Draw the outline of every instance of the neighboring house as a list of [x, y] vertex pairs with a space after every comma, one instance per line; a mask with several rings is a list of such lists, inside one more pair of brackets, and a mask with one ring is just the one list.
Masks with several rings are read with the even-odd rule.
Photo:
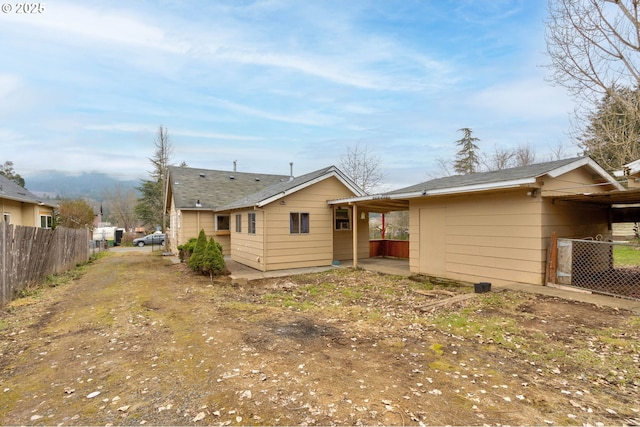
[[[223, 247], [223, 254], [236, 261], [261, 271], [331, 265], [333, 261], [351, 259], [355, 239], [362, 248], [359, 256], [368, 256], [368, 220], [366, 215], [353, 218], [351, 208], [328, 204], [329, 200], [351, 197], [360, 197], [365, 194], [336, 167], [332, 166], [298, 177], [219, 171], [181, 167], [170, 167], [165, 208], [170, 217], [170, 247], [173, 251], [204, 229], [207, 236], [213, 236]], [[357, 239], [352, 238], [356, 230]]]
[[626, 179], [627, 184], [628, 188], [640, 188], [640, 159], [624, 164], [622, 170], [618, 171], [614, 171], [614, 176], [621, 178]]
[[55, 205], [41, 201], [37, 196], [27, 190], [4, 176], [0, 175], [0, 210], [2, 213], [0, 220], [15, 225], [47, 228], [51, 228], [53, 224], [53, 213]]
[[[383, 194], [330, 201], [332, 205], [349, 205], [361, 210], [378, 211], [409, 210], [410, 218], [409, 264], [411, 272], [471, 282], [487, 281], [499, 284], [518, 282], [544, 284], [548, 244], [552, 232], [557, 232], [560, 237], [585, 238], [611, 235], [611, 207], [616, 199], [613, 195], [628, 197], [622, 186], [592, 159], [585, 157], [550, 162], [490, 172], [440, 178]], [[608, 196], [600, 199], [595, 198], [599, 193]], [[640, 201], [640, 194], [635, 193], [635, 200]]]

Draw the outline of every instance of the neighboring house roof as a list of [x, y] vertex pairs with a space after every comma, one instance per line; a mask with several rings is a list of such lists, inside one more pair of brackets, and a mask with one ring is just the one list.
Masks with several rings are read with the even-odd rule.
[[335, 177], [356, 195], [362, 197], [365, 193], [358, 186], [335, 166], [330, 166], [325, 168], [269, 186], [260, 191], [238, 199], [220, 208], [220, 210], [230, 210], [256, 206], [261, 207], [278, 200], [286, 196], [330, 177]]
[[53, 204], [44, 202], [34, 194], [2, 175], [0, 175], [0, 198], [21, 202], [44, 205], [51, 207], [56, 207]]
[[377, 201], [381, 203], [386, 199], [407, 199], [415, 197], [450, 194], [455, 194], [479, 191], [512, 188], [529, 185], [535, 186], [538, 178], [546, 175], [556, 177], [584, 166], [588, 167], [605, 182], [620, 191], [625, 188], [593, 160], [587, 156], [572, 158], [494, 171], [452, 176], [435, 179], [382, 194], [358, 198], [346, 199], [332, 201], [332, 203], [346, 202]]
[[614, 176], [618, 177], [629, 176], [634, 176], [640, 173], [640, 159], [638, 159], [624, 165], [623, 164], [623, 169], [618, 171], [614, 171]]
[[290, 180], [289, 175], [274, 175], [224, 171], [172, 166], [169, 170], [168, 178], [176, 209], [218, 210], [222, 206], [228, 204], [238, 199], [257, 192], [269, 186]]

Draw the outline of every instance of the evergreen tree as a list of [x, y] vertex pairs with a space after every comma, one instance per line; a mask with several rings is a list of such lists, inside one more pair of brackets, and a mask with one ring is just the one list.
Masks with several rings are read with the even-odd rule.
[[456, 145], [460, 148], [456, 155], [456, 159], [454, 163], [454, 169], [457, 174], [468, 174], [475, 173], [479, 165], [479, 158], [477, 153], [479, 148], [475, 143], [479, 141], [478, 138], [472, 136], [472, 130], [468, 128], [463, 128], [458, 130], [464, 134], [460, 140], [456, 141]]
[[4, 165], [0, 165], [0, 175], [4, 176], [8, 179], [14, 182], [24, 188], [25, 186], [25, 180], [18, 174], [14, 170], [12, 161], [5, 161]]
[[219, 275], [223, 273], [225, 269], [225, 264], [222, 252], [222, 246], [211, 237], [205, 249], [202, 261], [202, 273], [207, 274], [211, 277]]
[[596, 110], [588, 116], [588, 124], [578, 139], [579, 146], [583, 149], [585, 154], [590, 156], [609, 172], [622, 169], [623, 165], [640, 158], [640, 90], [634, 89], [621, 88], [612, 90], [617, 96], [605, 95], [598, 105]]
[[167, 224], [166, 217], [164, 213], [164, 200], [167, 176], [170, 163], [170, 158], [173, 148], [168, 135], [167, 129], [162, 126], [160, 126], [156, 136], [154, 157], [149, 158], [153, 166], [149, 180], [142, 180], [142, 185], [137, 189], [141, 192], [141, 196], [134, 210], [146, 227], [155, 227], [160, 226], [164, 233]]
[[192, 270], [197, 272], [202, 270], [204, 254], [207, 246], [207, 240], [206, 235], [203, 228], [199, 233], [197, 241], [193, 252], [188, 261], [188, 265]]

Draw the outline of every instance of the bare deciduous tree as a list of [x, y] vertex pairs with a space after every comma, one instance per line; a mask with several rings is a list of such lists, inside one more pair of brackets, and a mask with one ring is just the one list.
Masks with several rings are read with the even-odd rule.
[[359, 143], [352, 147], [347, 147], [346, 151], [341, 158], [340, 163], [340, 169], [344, 172], [364, 191], [368, 194], [382, 182], [384, 175], [380, 168], [380, 158], [370, 153], [366, 146], [361, 146]]
[[529, 144], [522, 144], [517, 147], [514, 150], [515, 166], [526, 166], [532, 164], [534, 164], [536, 160], [536, 156], [535, 152]]
[[122, 227], [127, 231], [132, 231], [137, 224], [137, 217], [134, 211], [134, 207], [137, 200], [137, 194], [135, 189], [126, 187], [121, 184], [116, 184], [110, 189], [105, 190], [104, 195], [104, 200], [109, 211], [108, 218], [112, 223]]
[[640, 2], [636, 0], [550, 0], [546, 37], [548, 54], [551, 60], [552, 80], [566, 88], [578, 99], [592, 104], [599, 101], [605, 95], [610, 95], [614, 87], [638, 87], [640, 83], [640, 65], [637, 54], [640, 50], [640, 27], [639, 14]]
[[509, 168], [513, 167], [514, 163], [515, 151], [511, 149], [504, 148], [495, 146], [493, 151], [490, 155], [484, 154], [481, 155], [483, 168], [490, 171], [495, 170], [500, 170]]
[[[581, 147], [601, 163], [607, 163], [607, 157], [598, 158], [600, 150], [594, 151], [592, 145], [584, 145], [584, 129], [596, 121], [599, 134], [592, 133], [585, 138], [598, 145], [616, 144], [618, 150], [623, 145], [638, 145], [638, 139], [627, 132], [620, 132], [620, 121], [631, 123], [639, 121], [640, 111], [636, 97], [628, 97], [628, 91], [636, 92], [640, 86], [640, 2], [636, 0], [550, 0], [546, 36], [548, 54], [551, 60], [549, 67], [552, 81], [566, 88], [577, 100], [576, 116], [577, 134], [582, 136]], [[617, 105], [617, 112], [609, 117], [598, 115], [596, 111], [604, 112], [601, 103], [611, 103]], [[619, 155], [610, 165], [602, 164], [609, 170], [619, 168]]]

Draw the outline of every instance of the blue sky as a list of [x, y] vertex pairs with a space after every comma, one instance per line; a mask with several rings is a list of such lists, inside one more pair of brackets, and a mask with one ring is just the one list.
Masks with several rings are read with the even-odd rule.
[[563, 89], [546, 83], [544, 27], [547, 2], [523, 0], [415, 1], [274, 0], [254, 1], [87, 1], [47, 1], [44, 12], [32, 14], [0, 13], [0, 161], [12, 160], [16, 171], [27, 178], [49, 168], [69, 172], [100, 171], [122, 179], [146, 178], [158, 126], [166, 126], [172, 141], [174, 163], [186, 162], [191, 167], [231, 170], [236, 159], [238, 171], [289, 174], [289, 161], [298, 175], [338, 163], [348, 148], [359, 144], [379, 158], [387, 189], [418, 183], [438, 174], [438, 159], [454, 159], [460, 128], [471, 127], [483, 152], [529, 144], [542, 162], [560, 145], [569, 157], [578, 153], [567, 135], [573, 105]]

